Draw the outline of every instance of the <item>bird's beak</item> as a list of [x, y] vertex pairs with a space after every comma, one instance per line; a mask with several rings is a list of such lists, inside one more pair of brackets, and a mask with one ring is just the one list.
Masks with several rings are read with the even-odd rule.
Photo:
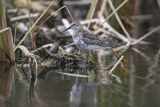
[[69, 27], [62, 31], [62, 33], [68, 30], [68, 29], [72, 29], [71, 28], [74, 24], [70, 25]]

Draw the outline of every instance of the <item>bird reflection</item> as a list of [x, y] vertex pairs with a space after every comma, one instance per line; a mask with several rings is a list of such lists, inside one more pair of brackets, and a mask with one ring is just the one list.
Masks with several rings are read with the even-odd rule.
[[97, 103], [97, 91], [98, 85], [96, 83], [92, 82], [90, 83], [82, 81], [83, 82], [77, 81], [79, 82], [75, 82], [72, 87], [72, 89], [70, 93], [70, 107], [96, 107]]

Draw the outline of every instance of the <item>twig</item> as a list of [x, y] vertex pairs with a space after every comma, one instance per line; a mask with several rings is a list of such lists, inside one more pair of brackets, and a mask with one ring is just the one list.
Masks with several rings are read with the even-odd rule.
[[75, 45], [75, 43], [73, 42], [69, 44], [64, 46], [65, 48]]
[[131, 17], [132, 20], [138, 22], [138, 23], [147, 21], [152, 20], [153, 20], [154, 16], [155, 18], [156, 16], [152, 14], [148, 14], [146, 15], [135, 15]]
[[132, 45], [134, 45], [138, 43], [148, 37], [152, 34], [159, 30], [160, 29], [160, 25], [158, 26], [149, 32], [147, 33], [136, 41], [131, 44]]
[[100, 24], [98, 29], [102, 26], [104, 26], [102, 25], [116, 13], [114, 12], [116, 12], [121, 8], [125, 5], [123, 4], [125, 4], [129, 1], [127, 0], [126, 0], [122, 2], [110, 15], [105, 19], [103, 23]]
[[111, 75], [114, 70], [120, 63], [124, 57], [125, 56], [121, 56], [120, 58], [110, 71], [109, 70], [109, 75]]
[[52, 12], [50, 16], [49, 16], [43, 21], [42, 22], [40, 25], [42, 24], [52, 16], [58, 15], [57, 14], [58, 12], [64, 8], [66, 9], [70, 16], [73, 22], [73, 20], [74, 20], [72, 15], [70, 11], [67, 6], [63, 6], [56, 11], [57, 12]]
[[[14, 51], [18, 48], [21, 43], [26, 39], [28, 35], [32, 32], [33, 28], [35, 28], [35, 27], [39, 22], [41, 19], [45, 14], [51, 7], [54, 3], [56, 0], [53, 0], [52, 2], [47, 8], [40, 16], [36, 21], [31, 27], [29, 30], [24, 36], [15, 48]], [[44, 22], [54, 14], [55, 14], [61, 10], [61, 9], [66, 8], [68, 12], [71, 17], [72, 21], [73, 19], [73, 18], [68, 8], [66, 7], [68, 6], [64, 6], [62, 7], [53, 13], [45, 20], [40, 24], [42, 24]]]
[[15, 17], [11, 18], [10, 21], [11, 22], [20, 21], [21, 20], [28, 19], [30, 17], [35, 18], [39, 16], [41, 14], [37, 13], [33, 13], [35, 14], [29, 14], [31, 15], [28, 14]]
[[[100, 18], [100, 22], [103, 22], [103, 27], [108, 29], [109, 31], [115, 33], [113, 34], [117, 35], [118, 38], [127, 43], [127, 45], [130, 45], [130, 41], [127, 39], [129, 38], [127, 38], [123, 35], [121, 34], [117, 31], [107, 22], [106, 23], [104, 18]], [[105, 22], [105, 23], [104, 24], [104, 22]]]
[[27, 37], [31, 32], [33, 29], [38, 23], [41, 19], [51, 7], [54, 3], [56, 0], [53, 0], [52, 2], [47, 8], [40, 16], [36, 21], [31, 27], [27, 33], [25, 34], [21, 40], [14, 49], [15, 52], [16, 50]]
[[107, 0], [103, 0], [101, 8], [99, 13], [99, 17], [102, 17], [106, 6]]
[[23, 52], [26, 57], [30, 57], [35, 55], [34, 54], [30, 52], [29, 51], [25, 46], [21, 45], [18, 47], [22, 52]]
[[[88, 11], [86, 19], [92, 19], [93, 16], [95, 12], [97, 6], [98, 0], [92, 0], [92, 1], [89, 11]], [[87, 27], [88, 29], [90, 26], [90, 22]]]
[[67, 5], [84, 5], [91, 4], [91, 1], [93, 0], [82, 0], [78, 1], [64, 1], [64, 4]]
[[146, 59], [146, 62], [151, 62], [151, 59], [146, 55], [139, 50], [133, 47], [131, 49], [137, 53], [139, 54]]
[[64, 8], [66, 9], [70, 16], [73, 22], [74, 19], [70, 11], [67, 6], [63, 6], [57, 10], [57, 11], [51, 14], [54, 15], [54, 13], [57, 13]]
[[53, 46], [53, 44], [47, 44], [45, 45], [44, 45], [40, 47], [35, 50], [32, 51], [32, 53], [34, 53], [43, 49], [45, 49]]
[[[1, 30], [0, 29], [0, 34], [3, 33], [9, 30], [10, 28], [11, 27], [6, 27], [8, 28], [5, 28]], [[2, 35], [0, 35], [0, 36], [1, 36]]]
[[[119, 51], [123, 49], [123, 50], [127, 50], [129, 47], [127, 45], [123, 45], [115, 48], [114, 49], [115, 52]], [[109, 55], [113, 52], [111, 51], [107, 51], [99, 50], [99, 52], [103, 55]]]
[[106, 21], [110, 18], [121, 8], [129, 1], [127, 0], [124, 1], [114, 10], [112, 12], [105, 20]]
[[[115, 12], [114, 13], [114, 14], [118, 22], [125, 34], [128, 38], [130, 41], [131, 39], [131, 38], [129, 34], [123, 24], [119, 16], [118, 16], [117, 12]], [[111, 0], [108, 0], [108, 2], [112, 10], [113, 11], [115, 11], [115, 6], [114, 8], [113, 4]]]
[[8, 14], [17, 13], [18, 12], [18, 8], [12, 9], [14, 8], [10, 9], [6, 9], [8, 10], [6, 11]]
[[[125, 65], [124, 60], [122, 60], [120, 65], [123, 70], [126, 71], [127, 71], [127, 67]], [[112, 51], [112, 52], [114, 56], [118, 59], [119, 59], [119, 57], [115, 51], [114, 50], [113, 48]]]

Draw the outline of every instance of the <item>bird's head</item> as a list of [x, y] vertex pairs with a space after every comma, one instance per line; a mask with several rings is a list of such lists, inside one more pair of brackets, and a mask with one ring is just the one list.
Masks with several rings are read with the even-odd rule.
[[73, 21], [70, 26], [63, 31], [64, 32], [68, 30], [69, 29], [73, 29], [71, 30], [76, 31], [82, 28], [82, 24], [81, 26], [80, 21]]

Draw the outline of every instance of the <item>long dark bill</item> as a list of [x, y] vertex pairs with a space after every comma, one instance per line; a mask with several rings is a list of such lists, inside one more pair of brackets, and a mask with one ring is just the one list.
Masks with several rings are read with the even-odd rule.
[[72, 29], [70, 28], [75, 24], [73, 24], [71, 25], [63, 31], [62, 32], [62, 33], [68, 30], [68, 29]]

